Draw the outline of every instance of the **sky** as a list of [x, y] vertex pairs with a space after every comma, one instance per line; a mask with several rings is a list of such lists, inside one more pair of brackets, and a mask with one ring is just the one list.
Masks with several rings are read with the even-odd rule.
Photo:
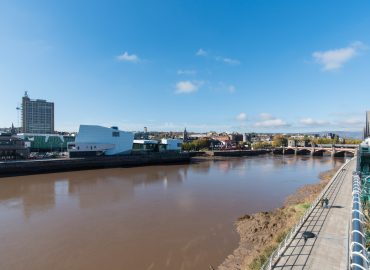
[[319, 0], [303, 1], [290, 0], [276, 1], [165, 0], [153, 1], [20, 1], [0, 1], [0, 128], [20, 123], [17, 109], [26, 90], [32, 99], [44, 99], [55, 102], [55, 130], [77, 131], [80, 124], [93, 124], [118, 127], [123, 130], [143, 130], [144, 126], [153, 131], [181, 131], [186, 127], [188, 131], [247, 132], [304, 132], [332, 130], [360, 131], [364, 125], [365, 111], [370, 109], [370, 1]]

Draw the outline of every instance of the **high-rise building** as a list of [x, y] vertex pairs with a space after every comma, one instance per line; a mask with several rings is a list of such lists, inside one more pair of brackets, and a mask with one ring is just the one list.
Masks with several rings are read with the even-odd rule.
[[29, 133], [50, 134], [54, 133], [54, 102], [48, 102], [45, 100], [35, 99], [37, 100], [31, 100], [28, 95], [26, 91], [22, 99], [22, 133]]
[[364, 137], [365, 139], [369, 137], [370, 137], [370, 111], [367, 111], [366, 114], [366, 119], [364, 131]]

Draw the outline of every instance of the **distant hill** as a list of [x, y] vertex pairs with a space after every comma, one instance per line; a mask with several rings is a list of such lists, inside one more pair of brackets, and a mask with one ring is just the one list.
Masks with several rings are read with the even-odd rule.
[[323, 135], [329, 133], [333, 133], [339, 135], [340, 137], [349, 138], [358, 139], [362, 139], [363, 137], [363, 132], [361, 131], [324, 131], [320, 132], [315, 132], [313, 133]]

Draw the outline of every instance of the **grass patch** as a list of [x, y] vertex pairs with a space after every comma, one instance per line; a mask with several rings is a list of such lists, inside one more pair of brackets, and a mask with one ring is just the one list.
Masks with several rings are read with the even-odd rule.
[[275, 249], [277, 248], [278, 244], [275, 243], [274, 245], [271, 245], [266, 248], [260, 255], [253, 260], [249, 266], [249, 269], [254, 270], [259, 270], [268, 259]]
[[288, 230], [286, 230], [278, 234], [275, 238], [273, 243], [265, 248], [261, 254], [253, 260], [249, 266], [249, 269], [254, 270], [256, 270], [261, 269], [261, 268], [263, 265], [269, 258], [274, 251], [278, 246], [281, 241], [283, 241], [288, 233]]
[[[292, 226], [288, 226], [290, 227], [281, 232], [272, 240], [270, 245], [267, 245], [265, 249], [255, 258], [253, 260], [249, 265], [248, 269], [253, 270], [259, 270], [268, 259], [281, 242], [284, 240]], [[289, 219], [291, 219], [292, 223], [296, 223], [303, 214], [311, 205], [310, 203], [300, 203], [289, 207], [284, 210], [284, 212]], [[250, 217], [247, 215], [239, 219], [239, 221]]]
[[279, 243], [283, 241], [287, 235], [288, 234], [288, 230], [281, 232], [276, 238], [276, 242]]
[[312, 205], [309, 203], [301, 203], [293, 206], [296, 212], [300, 215], [301, 215]]

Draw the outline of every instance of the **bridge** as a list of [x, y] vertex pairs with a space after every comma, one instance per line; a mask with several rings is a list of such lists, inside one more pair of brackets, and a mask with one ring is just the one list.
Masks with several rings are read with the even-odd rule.
[[286, 155], [290, 154], [299, 155], [324, 156], [341, 157], [352, 157], [355, 155], [359, 145], [348, 145], [342, 144], [334, 145], [328, 144], [330, 145], [321, 145], [305, 147], [301, 147], [297, 146], [295, 147], [291, 146], [285, 147], [275, 148], [272, 152], [277, 155]]

